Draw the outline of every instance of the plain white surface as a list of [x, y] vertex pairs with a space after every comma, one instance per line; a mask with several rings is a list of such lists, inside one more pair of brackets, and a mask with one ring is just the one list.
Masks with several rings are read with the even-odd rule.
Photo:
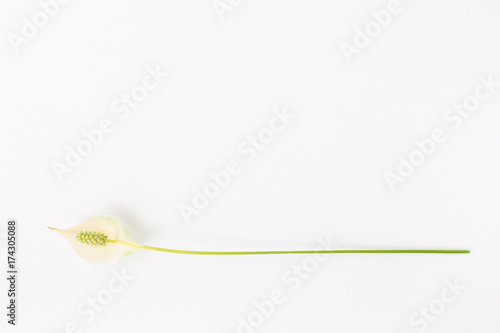
[[[353, 41], [355, 28], [371, 21], [370, 11], [387, 8], [387, 1], [234, 1], [234, 9], [222, 21], [210, 1], [71, 1], [16, 54], [6, 35], [20, 32], [23, 17], [29, 17], [40, 8], [37, 1], [0, 1], [0, 83], [2, 91], [0, 129], [0, 219], [3, 227], [9, 217], [19, 220], [19, 292], [18, 327], [8, 326], [2, 309], [1, 332], [64, 332], [68, 323], [75, 322], [79, 332], [238, 332], [238, 318], [248, 318], [256, 308], [253, 302], [268, 299], [273, 291], [282, 291], [285, 299], [253, 332], [414, 333], [420, 328], [408, 322], [419, 307], [437, 306], [447, 281], [457, 280], [467, 288], [430, 323], [424, 332], [499, 332], [499, 188], [500, 90], [494, 93], [455, 131], [442, 121], [446, 109], [473, 93], [480, 76], [492, 75], [500, 82], [499, 3], [492, 1], [400, 1], [404, 8], [348, 65], [338, 44]], [[295, 265], [301, 265], [308, 256], [224, 257], [188, 257], [149, 252], [134, 254], [115, 266], [100, 269], [79, 258], [62, 238], [45, 227], [68, 228], [98, 213], [111, 213], [123, 219], [137, 243], [176, 248], [214, 250], [304, 249], [317, 247], [317, 237], [329, 237], [343, 248], [471, 248], [471, 255], [336, 255], [323, 262], [295, 290], [282, 278]], [[397, 168], [399, 154], [407, 156], [415, 147], [414, 141], [428, 137], [435, 127], [447, 128], [448, 138], [395, 192], [391, 192], [382, 175]], [[242, 172], [187, 225], [181, 216], [178, 204], [191, 202], [193, 191], [210, 181], [209, 173], [219, 171], [233, 158], [242, 162]], [[106, 116], [115, 122], [116, 129], [60, 183], [50, 165], [65, 158], [66, 146], [74, 146], [83, 139], [82, 130], [96, 127]], [[239, 144], [268, 125], [273, 109], [285, 106], [297, 117], [249, 164], [237, 153]], [[170, 76], [122, 121], [110, 108], [112, 102], [141, 82], [148, 66], [170, 72]], [[86, 300], [102, 293], [121, 269], [134, 277], [91, 321], [76, 312]], [[1, 279], [1, 305], [7, 301], [5, 279]]]

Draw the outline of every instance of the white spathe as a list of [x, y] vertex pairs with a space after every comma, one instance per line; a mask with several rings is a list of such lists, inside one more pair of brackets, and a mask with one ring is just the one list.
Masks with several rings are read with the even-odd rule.
[[108, 240], [117, 240], [137, 245], [130, 237], [127, 231], [119, 220], [110, 216], [104, 215], [96, 215], [91, 217], [86, 221], [76, 226], [65, 230], [61, 230], [54, 228], [49, 228], [58, 232], [67, 240], [79, 256], [92, 263], [98, 265], [105, 265], [110, 264], [127, 255], [137, 252], [140, 249], [122, 244], [108, 242], [104, 247], [99, 247], [83, 244], [77, 240], [77, 235], [81, 232], [87, 231], [103, 233], [104, 235], [108, 236]]

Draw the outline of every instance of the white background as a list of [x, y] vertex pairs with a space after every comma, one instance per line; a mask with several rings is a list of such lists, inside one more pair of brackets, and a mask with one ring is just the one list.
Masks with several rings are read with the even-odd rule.
[[[456, 130], [443, 120], [446, 110], [473, 93], [482, 75], [500, 81], [499, 2], [489, 1], [401, 1], [402, 10], [348, 63], [339, 46], [343, 42], [353, 44], [355, 29], [373, 20], [369, 12], [387, 8], [387, 1], [233, 1], [233, 10], [220, 17], [210, 1], [70, 1], [16, 53], [8, 37], [10, 33], [22, 34], [23, 17], [30, 19], [41, 8], [37, 1], [1, 0], [0, 5], [0, 111], [0, 216], [3, 234], [9, 217], [19, 221], [19, 267], [18, 326], [6, 325], [5, 306], [1, 312], [1, 332], [64, 332], [68, 322], [76, 322], [79, 332], [238, 332], [238, 317], [247, 318], [256, 309], [253, 303], [267, 299], [274, 289], [283, 290], [286, 300], [252, 332], [413, 333], [421, 327], [409, 324], [412, 314], [440, 298], [448, 280], [456, 280], [467, 288], [430, 323], [425, 332], [499, 332], [499, 191], [500, 87]], [[136, 242], [147, 245], [204, 250], [312, 249], [317, 246], [317, 238], [330, 236], [341, 248], [406, 248], [471, 249], [470, 255], [335, 255], [323, 262], [294, 291], [281, 277], [295, 265], [301, 265], [306, 256], [197, 257], [141, 251], [112, 267], [96, 267], [77, 256], [64, 239], [45, 227], [69, 228], [98, 213], [110, 213], [122, 219]], [[209, 172], [221, 171], [232, 158], [241, 162], [242, 172], [187, 225], [178, 209], [181, 203], [191, 204], [194, 191], [210, 181]], [[67, 146], [75, 147], [83, 138], [82, 130], [95, 128], [103, 118], [111, 118], [117, 127], [60, 183], [51, 166], [56, 161], [64, 163]], [[414, 140], [428, 139], [436, 126], [445, 129], [448, 137], [393, 193], [384, 178], [384, 173], [397, 171], [399, 154], [407, 157], [416, 147]], [[238, 145], [268, 125], [275, 108], [285, 106], [297, 117], [249, 164], [238, 152]], [[109, 106], [140, 83], [148, 66], [171, 73], [126, 119], [120, 119]], [[135, 278], [88, 322], [75, 311], [82, 303], [106, 289], [115, 272], [123, 269]], [[6, 304], [6, 280], [1, 278], [1, 304]], [[5, 268], [5, 239], [1, 239], [3, 264]]]

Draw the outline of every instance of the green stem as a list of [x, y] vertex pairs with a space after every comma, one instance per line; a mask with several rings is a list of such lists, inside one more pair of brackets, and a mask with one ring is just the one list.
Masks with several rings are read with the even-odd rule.
[[437, 254], [465, 254], [471, 252], [468, 250], [309, 250], [287, 251], [245, 251], [241, 252], [237, 251], [224, 252], [216, 251], [197, 251], [179, 250], [139, 245], [125, 242], [118, 240], [107, 240], [107, 242], [114, 243], [118, 243], [124, 245], [146, 250], [151, 250], [172, 253], [178, 254], [201, 255], [262, 255], [285, 254], [327, 254], [362, 253], [375, 253], [373, 254], [382, 253], [424, 253], [428, 254], [432, 253]]

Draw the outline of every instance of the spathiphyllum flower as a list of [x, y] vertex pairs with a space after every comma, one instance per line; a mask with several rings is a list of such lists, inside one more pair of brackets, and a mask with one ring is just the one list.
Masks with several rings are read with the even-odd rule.
[[61, 230], [54, 228], [49, 228], [58, 232], [64, 237], [81, 257], [97, 265], [105, 265], [113, 262], [126, 255], [132, 254], [140, 249], [136, 243], [132, 240], [123, 226], [120, 221], [112, 217], [104, 215], [91, 216], [87, 221], [69, 229]]
[[304, 250], [282, 251], [200, 251], [179, 250], [139, 245], [132, 240], [123, 226], [117, 219], [104, 215], [98, 215], [90, 218], [81, 224], [66, 230], [61, 230], [49, 227], [49, 229], [54, 230], [58, 232], [65, 237], [78, 254], [83, 258], [97, 265], [103, 265], [112, 263], [123, 256], [131, 254], [141, 250], [151, 250], [178, 254], [201, 255], [261, 255], [294, 254], [312, 254], [316, 253], [343, 254], [347, 253], [364, 254], [400, 253], [455, 254], [471, 253], [469, 250], [358, 250]]

